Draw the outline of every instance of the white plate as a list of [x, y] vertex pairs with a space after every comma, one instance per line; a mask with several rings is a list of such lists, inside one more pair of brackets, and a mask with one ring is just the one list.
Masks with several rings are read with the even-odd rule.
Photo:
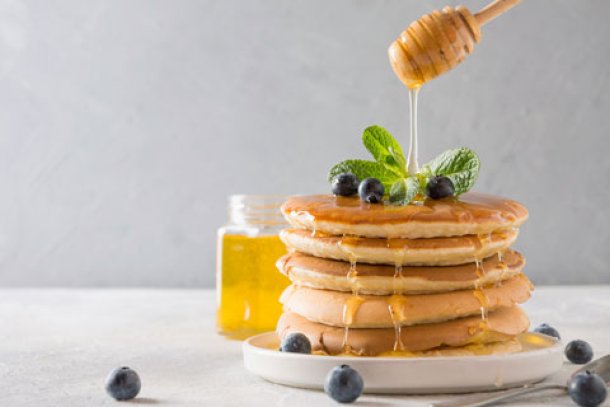
[[370, 393], [400, 393], [404, 394], [445, 393], [462, 393], [509, 388], [539, 381], [559, 370], [563, 361], [563, 350], [561, 344], [543, 335], [528, 333], [521, 335], [519, 339], [523, 346], [523, 351], [515, 353], [480, 356], [402, 357], [355, 357], [308, 355], [278, 352], [279, 343], [275, 333], [270, 332], [249, 338], [243, 345], [243, 355], [245, 367], [250, 371], [274, 383], [303, 388], [322, 389], [326, 374], [337, 365], [348, 364], [362, 375], [365, 385], [364, 391]]

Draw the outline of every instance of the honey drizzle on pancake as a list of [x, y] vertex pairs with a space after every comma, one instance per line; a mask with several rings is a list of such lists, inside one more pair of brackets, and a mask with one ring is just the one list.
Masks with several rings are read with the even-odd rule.
[[325, 238], [332, 237], [332, 235], [324, 232], [313, 229], [310, 234], [311, 238]]
[[499, 252], [497, 253], [498, 257], [498, 261], [497, 265], [501, 270], [500, 276], [498, 280], [496, 281], [495, 286], [497, 288], [501, 286], [506, 277], [506, 275], [509, 271], [509, 268], [507, 264], [503, 261], [504, 254], [503, 252]]
[[527, 209], [518, 203], [504, 198], [473, 192], [469, 192], [453, 200], [426, 200], [420, 205], [410, 205], [400, 206], [385, 204], [365, 204], [357, 197], [346, 197], [327, 195], [297, 196], [289, 198], [282, 208], [283, 213], [290, 219], [297, 219], [300, 226], [307, 226], [310, 230], [316, 222], [330, 222], [348, 225], [365, 224], [369, 223], [373, 225], [421, 222], [427, 224], [439, 222], [448, 222], [460, 224], [477, 223], [492, 223], [497, 224], [497, 228], [509, 227], [516, 222], [524, 219], [527, 215]]
[[350, 243], [354, 246], [358, 242], [358, 238], [351, 237], [347, 236], [344, 236], [339, 239], [338, 245], [341, 250], [347, 254], [350, 264], [350, 268], [346, 277], [350, 286], [351, 291], [353, 295], [358, 295], [359, 291], [359, 285], [357, 268], [357, 264], [358, 258], [354, 252], [349, 249]]
[[481, 235], [473, 236], [472, 240], [475, 250], [475, 268], [477, 279], [475, 280], [473, 294], [480, 304], [481, 319], [482, 321], [480, 327], [484, 330], [487, 326], [487, 311], [489, 307], [489, 302], [483, 290], [483, 280], [485, 276], [485, 272], [482, 261], [481, 252], [484, 246], [484, 240], [491, 241], [491, 234], [487, 234], [482, 237]]
[[[398, 294], [402, 292], [401, 288], [402, 286], [402, 280], [404, 277], [402, 273], [403, 271], [403, 266], [400, 264], [396, 264], [395, 267], [395, 271], [393, 276], [393, 280], [392, 284], [393, 288], [393, 294]], [[401, 283], [399, 288], [398, 286], [400, 282]]]
[[[398, 286], [400, 282], [400, 288], [402, 288], [403, 271], [404, 255], [408, 246], [403, 245], [400, 251], [396, 251], [395, 258], [395, 270], [392, 281], [393, 291], [393, 295], [388, 298], [388, 308], [394, 329], [394, 340], [393, 351], [402, 351], [404, 347], [402, 340], [402, 320], [404, 320], [403, 310], [406, 309], [406, 297], [400, 295], [402, 291]], [[388, 239], [388, 247], [391, 246], [391, 240]]]
[[402, 281], [403, 277], [403, 266], [404, 261], [405, 253], [408, 248], [408, 244], [406, 242], [398, 243], [395, 242], [391, 239], [386, 239], [386, 247], [395, 251], [393, 252], [394, 258], [394, 273], [392, 282], [392, 286], [393, 294], [397, 294], [401, 293]]
[[364, 301], [364, 299], [358, 295], [359, 291], [357, 265], [357, 257], [349, 248], [350, 242], [352, 245], [359, 240], [357, 238], [343, 235], [337, 244], [348, 256], [350, 268], [346, 277], [350, 287], [352, 295], [343, 306], [342, 313], [342, 319], [344, 327], [342, 346], [342, 353], [347, 355], [352, 353], [351, 345], [349, 343], [349, 331], [350, 327], [353, 323], [354, 318], [360, 306]]
[[393, 348], [394, 351], [400, 351], [404, 350], [404, 345], [402, 341], [402, 334], [401, 330], [402, 326], [402, 322], [405, 318], [404, 313], [405, 308], [406, 310], [407, 298], [404, 296], [399, 294], [395, 294], [387, 298], [388, 306], [389, 313], [393, 323], [395, 334], [395, 338]]
[[489, 303], [487, 298], [482, 288], [478, 288], [473, 291], [474, 295], [477, 299], [481, 305], [480, 309], [481, 311], [481, 317], [482, 321], [487, 321], [487, 310], [489, 306]]
[[487, 314], [489, 306], [489, 302], [482, 286], [475, 285], [473, 292], [474, 297], [479, 301], [480, 307], [481, 319], [484, 324], [487, 320]]
[[359, 308], [364, 301], [364, 299], [357, 295], [351, 295], [348, 299], [343, 305], [342, 314], [342, 321], [344, 326], [344, 330], [342, 346], [342, 353], [347, 354], [353, 353], [350, 345], [349, 344], [349, 327], [353, 324], [355, 316]]
[[360, 240], [358, 237], [354, 237], [343, 235], [339, 240], [337, 244], [340, 249], [347, 254], [350, 263], [355, 263], [358, 259], [357, 255], [351, 250], [350, 251], [350, 246], [357, 247]]
[[346, 277], [348, 280], [352, 294], [357, 295], [359, 294], [357, 264], [356, 260], [350, 259], [350, 269]]

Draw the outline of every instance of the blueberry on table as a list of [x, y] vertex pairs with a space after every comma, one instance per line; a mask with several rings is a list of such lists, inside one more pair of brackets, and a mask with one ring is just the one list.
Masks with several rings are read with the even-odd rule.
[[108, 394], [116, 400], [129, 400], [135, 398], [141, 390], [141, 382], [137, 373], [128, 367], [120, 367], [111, 371], [106, 380], [105, 388]]
[[383, 184], [379, 180], [375, 178], [366, 178], [359, 184], [358, 188], [358, 192], [361, 199], [362, 200], [369, 203], [377, 203], [381, 202], [385, 191]]
[[568, 392], [573, 401], [580, 406], [587, 407], [595, 407], [601, 405], [605, 400], [607, 396], [607, 389], [606, 384], [602, 378], [597, 374], [587, 371], [576, 375], [571, 380], [568, 387]]
[[356, 400], [362, 393], [364, 387], [362, 378], [359, 373], [348, 365], [340, 365], [331, 370], [326, 377], [324, 388], [325, 392], [334, 400], [341, 403], [350, 403]]
[[433, 199], [440, 199], [452, 196], [454, 195], [455, 189], [452, 181], [448, 177], [442, 176], [437, 176], [430, 178], [426, 187], [426, 195]]
[[560, 341], [561, 337], [558, 331], [554, 328], [546, 323], [543, 323], [534, 329], [534, 332], [545, 334], [545, 335], [554, 337]]
[[341, 196], [350, 196], [355, 195], [358, 191], [359, 180], [354, 174], [348, 173], [343, 173], [334, 177], [332, 181], [331, 188], [333, 194]]
[[311, 344], [308, 338], [304, 334], [300, 333], [292, 333], [286, 336], [285, 336], [281, 343], [280, 351], [285, 352], [294, 353], [311, 354]]
[[567, 344], [564, 351], [566, 356], [568, 360], [575, 364], [585, 364], [591, 361], [593, 357], [593, 350], [590, 344], [582, 340], [573, 340]]

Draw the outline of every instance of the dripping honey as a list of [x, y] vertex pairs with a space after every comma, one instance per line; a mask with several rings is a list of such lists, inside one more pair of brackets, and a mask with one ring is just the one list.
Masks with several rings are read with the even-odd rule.
[[397, 294], [394, 294], [387, 299], [388, 304], [388, 308], [392, 321], [394, 328], [394, 340], [393, 351], [404, 351], [404, 345], [402, 341], [402, 322], [405, 318], [404, 313], [404, 309], [406, 308], [406, 304], [407, 300], [405, 296]]
[[344, 327], [344, 334], [342, 346], [343, 350], [343, 353], [347, 354], [351, 353], [351, 347], [349, 344], [349, 328], [354, 322], [354, 320], [359, 308], [365, 300], [363, 298], [357, 295], [352, 295], [346, 302], [343, 306], [342, 314], [342, 320]]
[[480, 307], [481, 321], [479, 325], [480, 329], [484, 331], [487, 327], [487, 316], [489, 305], [488, 299], [483, 290], [483, 281], [485, 276], [485, 272], [480, 255], [480, 251], [482, 250], [484, 241], [488, 241], [491, 240], [491, 234], [484, 236], [478, 235], [473, 238], [473, 243], [475, 250], [475, 270], [477, 278], [475, 279], [473, 294], [479, 303]]

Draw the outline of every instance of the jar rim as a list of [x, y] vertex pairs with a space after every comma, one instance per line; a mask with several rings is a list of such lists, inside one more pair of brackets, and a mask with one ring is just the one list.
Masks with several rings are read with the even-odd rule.
[[274, 194], [268, 195], [256, 194], [258, 195], [237, 194], [228, 196], [229, 210], [229, 218], [232, 223], [240, 224], [261, 225], [285, 225], [286, 223], [280, 210], [280, 206], [286, 201], [287, 195]]

